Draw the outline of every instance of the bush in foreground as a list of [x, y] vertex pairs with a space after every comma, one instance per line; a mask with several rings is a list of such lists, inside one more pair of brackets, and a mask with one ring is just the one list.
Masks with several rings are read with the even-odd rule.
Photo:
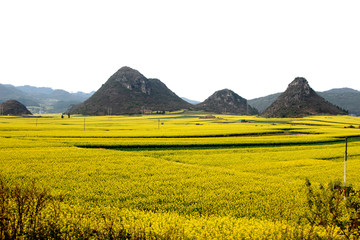
[[0, 239], [360, 239], [360, 192], [350, 188], [343, 189], [338, 183], [330, 184], [328, 188], [321, 186], [316, 188], [307, 180], [307, 210], [300, 222], [282, 221], [273, 221], [223, 216], [206, 216], [202, 217], [182, 216], [175, 213], [166, 213], [106, 207], [84, 210], [75, 206], [67, 205], [62, 196], [53, 196], [48, 189], [38, 187], [34, 182], [22, 185], [16, 184], [11, 185], [0, 177]]
[[315, 227], [319, 227], [326, 231], [326, 235], [330, 238], [334, 238], [338, 236], [342, 236], [346, 239], [360, 239], [360, 191], [356, 190], [351, 187], [344, 187], [338, 182], [330, 183], [327, 188], [320, 184], [317, 188], [312, 185], [309, 180], [306, 180], [307, 194], [307, 202], [308, 210], [305, 216], [311, 227], [311, 231], [309, 233], [315, 235], [317, 234], [313, 231]]

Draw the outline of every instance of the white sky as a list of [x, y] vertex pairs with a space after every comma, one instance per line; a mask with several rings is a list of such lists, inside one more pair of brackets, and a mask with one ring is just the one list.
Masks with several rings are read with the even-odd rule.
[[316, 92], [342, 87], [348, 87], [360, 90], [360, 1], [356, 0], [337, 1], [329, 0], [243, 0], [183, 0], [179, 1], [163, 0], [96, 1], [88, 0], [0, 0], [0, 83], [7, 84], [58, 88], [73, 92], [78, 91], [90, 92], [101, 87], [113, 73], [123, 66], [128, 66], [138, 70], [148, 78], [158, 78], [179, 96], [201, 101], [220, 89], [229, 88], [245, 98], [249, 99], [283, 91], [296, 76], [305, 77]]

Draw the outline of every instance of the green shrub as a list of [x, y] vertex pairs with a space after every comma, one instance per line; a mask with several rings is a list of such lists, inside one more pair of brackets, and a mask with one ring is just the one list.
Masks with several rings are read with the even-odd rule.
[[310, 224], [312, 228], [316, 227], [320, 227], [324, 229], [329, 237], [329, 238], [333, 238], [337, 236], [341, 236], [347, 239], [360, 239], [360, 191], [352, 188], [354, 187], [343, 187], [340, 182], [332, 182], [326, 187], [320, 185], [317, 187], [313, 187], [309, 180], [306, 180], [307, 194], [307, 204], [308, 210], [305, 217]]

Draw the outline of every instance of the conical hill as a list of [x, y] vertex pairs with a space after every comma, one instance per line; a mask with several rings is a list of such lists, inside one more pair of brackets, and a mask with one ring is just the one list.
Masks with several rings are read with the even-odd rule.
[[8, 100], [0, 104], [0, 115], [8, 115], [17, 116], [26, 115], [30, 115], [32, 114], [23, 104], [16, 100]]
[[217, 91], [203, 102], [197, 105], [196, 104], [196, 109], [214, 113], [223, 114], [228, 113], [232, 114], [247, 115], [253, 115], [259, 113], [256, 109], [247, 104], [247, 100], [243, 98], [231, 90], [226, 89], [221, 90]]
[[311, 88], [306, 79], [301, 77], [298, 77], [289, 84], [287, 89], [264, 111], [262, 115], [266, 117], [278, 118], [295, 117], [302, 117], [310, 115], [323, 115], [321, 114], [336, 115], [347, 114], [347, 112], [334, 105], [330, 103], [320, 96]]
[[89, 115], [110, 115], [133, 114], [138, 114], [146, 112], [161, 111], [173, 111], [183, 109], [191, 108], [191, 104], [186, 102], [169, 89], [167, 87], [164, 83], [157, 79], [148, 79], [138, 71], [128, 67], [122, 67], [108, 79], [106, 83], [85, 102], [75, 107], [71, 111], [71, 113], [77, 113]]

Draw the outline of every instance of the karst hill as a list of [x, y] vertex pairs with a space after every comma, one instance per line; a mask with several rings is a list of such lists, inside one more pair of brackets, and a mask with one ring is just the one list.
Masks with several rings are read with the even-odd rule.
[[223, 114], [229, 113], [233, 114], [246, 115], [251, 115], [258, 114], [258, 111], [247, 103], [247, 100], [243, 98], [234, 92], [228, 89], [222, 89], [224, 90], [217, 91], [203, 102], [196, 105], [196, 109], [214, 113]]
[[188, 109], [193, 106], [179, 97], [173, 92], [163, 83], [157, 79], [149, 79], [142, 75], [140, 72], [129, 67], [122, 67], [108, 79], [106, 83], [87, 100], [81, 104], [74, 107], [69, 111], [72, 113], [78, 113], [88, 115], [107, 115], [138, 114], [146, 112], [161, 111], [174, 111], [182, 109]]
[[347, 112], [332, 104], [327, 101], [316, 93], [309, 85], [306, 79], [301, 77], [298, 77], [289, 84], [287, 89], [264, 111], [262, 115], [266, 117], [278, 118], [291, 117], [302, 117], [310, 115], [316, 115], [323, 114], [336, 115], [347, 114]]
[[21, 103], [16, 100], [8, 100], [0, 104], [0, 115], [7, 115], [16, 116], [27, 115], [31, 115], [32, 113]]
[[[175, 111], [185, 109], [194, 110], [198, 110], [211, 113], [224, 114], [253, 115], [258, 114], [258, 110], [249, 105], [248, 101], [229, 89], [224, 89], [216, 92], [201, 103], [194, 105], [180, 98], [158, 79], [148, 79], [138, 71], [128, 67], [122, 67], [109, 78], [91, 97], [81, 104], [73, 106], [68, 110], [71, 113], [89, 115], [111, 115], [138, 114], [168, 111]], [[348, 114], [344, 110], [330, 103], [316, 93], [309, 85], [305, 78], [298, 77], [289, 84], [287, 89], [262, 113], [262, 116], [278, 118], [289, 117], [302, 117], [310, 115], [329, 114], [329, 115]]]

